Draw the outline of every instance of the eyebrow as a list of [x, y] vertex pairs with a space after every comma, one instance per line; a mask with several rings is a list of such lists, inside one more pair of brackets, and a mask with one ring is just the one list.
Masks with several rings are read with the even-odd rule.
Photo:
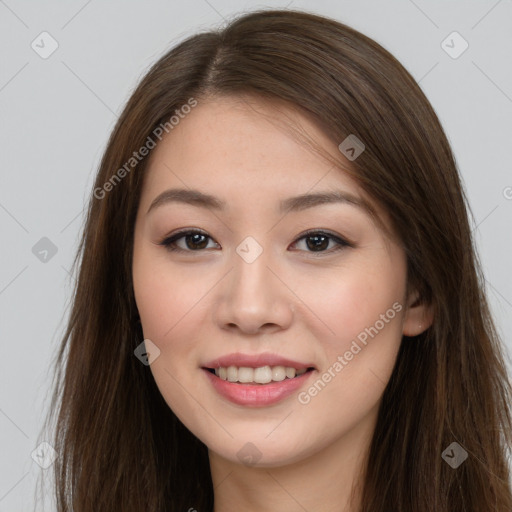
[[[345, 191], [338, 190], [336, 191], [327, 191], [316, 193], [299, 195], [282, 200], [279, 204], [279, 212], [283, 214], [290, 212], [297, 212], [321, 205], [337, 203], [348, 204], [361, 208], [365, 212], [372, 215], [372, 208], [363, 199]], [[226, 210], [227, 203], [215, 196], [207, 194], [195, 189], [166, 189], [154, 199], [148, 209], [147, 214], [158, 207], [171, 203], [179, 203], [192, 205], [198, 207], [220, 211]]]

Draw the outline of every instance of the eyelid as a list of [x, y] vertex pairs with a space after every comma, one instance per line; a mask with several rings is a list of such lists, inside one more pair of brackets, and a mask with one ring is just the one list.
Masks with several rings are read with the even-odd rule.
[[300, 240], [309, 236], [318, 235], [318, 234], [327, 236], [332, 239], [343, 245], [347, 246], [354, 247], [354, 243], [347, 239], [347, 238], [340, 235], [329, 230], [324, 229], [320, 228], [313, 228], [299, 234], [293, 244], [297, 243]]
[[174, 247], [170, 246], [178, 240], [188, 235], [200, 234], [204, 236], [213, 241], [219, 245], [207, 232], [202, 230], [198, 228], [185, 228], [169, 235], [165, 236], [158, 244], [164, 247], [171, 252], [193, 253], [196, 252], [198, 253], [204, 251], [204, 249], [196, 251], [182, 249], [178, 247]]

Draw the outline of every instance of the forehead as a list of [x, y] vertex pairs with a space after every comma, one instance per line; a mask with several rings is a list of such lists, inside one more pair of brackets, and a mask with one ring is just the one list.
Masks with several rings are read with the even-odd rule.
[[[248, 209], [255, 204], [266, 204], [273, 208], [285, 198], [323, 191], [341, 191], [361, 199], [375, 214], [376, 220], [388, 231], [389, 223], [386, 214], [362, 189], [349, 173], [351, 169], [350, 162], [340, 153], [337, 145], [311, 117], [299, 110], [281, 102], [249, 96], [223, 96], [199, 100], [197, 106], [166, 134], [151, 153], [145, 175], [141, 207], [147, 210], [157, 195], [170, 188], [196, 189], [222, 199], [229, 211], [232, 205]], [[335, 166], [326, 156], [338, 162]]]
[[[149, 182], [152, 174], [174, 175], [167, 167], [172, 168], [176, 180], [178, 175], [185, 181], [189, 180], [215, 188], [221, 182], [231, 181], [276, 191], [281, 187], [293, 187], [297, 193], [307, 191], [320, 181], [322, 185], [344, 185], [354, 192], [358, 187], [357, 183], [317, 152], [312, 150], [312, 144], [316, 144], [325, 152], [341, 161], [338, 148], [319, 128], [312, 120], [281, 102], [245, 97], [216, 97], [198, 101], [198, 105], [169, 132], [151, 153], [147, 173]], [[344, 165], [349, 168], [348, 159]]]

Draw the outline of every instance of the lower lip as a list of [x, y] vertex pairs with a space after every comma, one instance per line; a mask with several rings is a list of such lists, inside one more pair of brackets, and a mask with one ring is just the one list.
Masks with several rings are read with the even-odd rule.
[[232, 402], [239, 405], [258, 407], [268, 406], [277, 403], [289, 396], [300, 388], [307, 380], [314, 371], [308, 371], [298, 377], [292, 379], [286, 378], [285, 380], [262, 385], [257, 385], [234, 383], [221, 379], [213, 373], [203, 368], [212, 385], [218, 393]]

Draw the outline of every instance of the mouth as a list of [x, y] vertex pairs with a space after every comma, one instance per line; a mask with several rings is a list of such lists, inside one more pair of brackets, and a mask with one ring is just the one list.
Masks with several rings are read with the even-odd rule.
[[268, 365], [259, 367], [239, 367], [233, 366], [223, 367], [221, 366], [213, 368], [204, 367], [202, 368], [222, 380], [234, 384], [258, 386], [259, 385], [263, 386], [268, 384], [296, 379], [307, 373], [314, 371], [315, 367], [310, 367], [297, 369], [293, 367], [277, 366], [271, 366]]

